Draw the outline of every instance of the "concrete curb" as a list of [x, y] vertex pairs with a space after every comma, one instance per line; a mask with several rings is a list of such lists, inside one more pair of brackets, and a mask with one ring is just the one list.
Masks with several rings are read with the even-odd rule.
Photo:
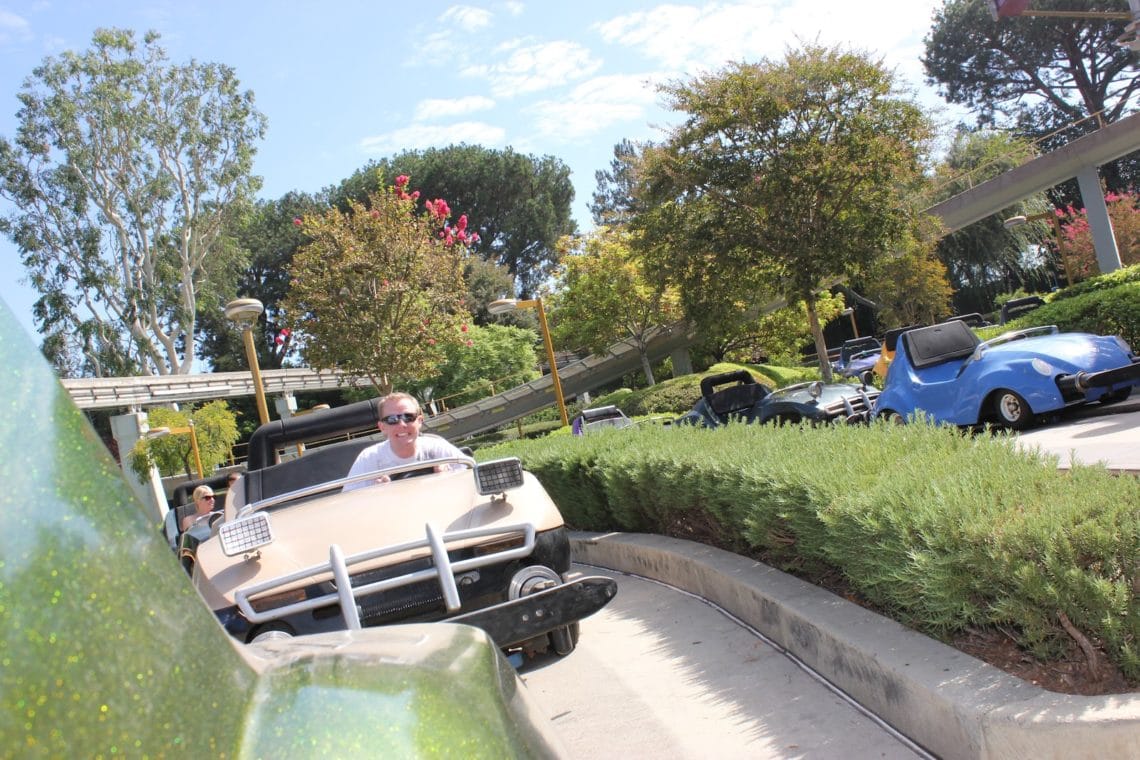
[[1029, 758], [1140, 758], [1140, 693], [1086, 697], [1051, 693], [834, 595], [753, 560], [693, 542], [653, 535], [573, 533], [570, 540], [575, 561], [662, 581], [714, 602], [767, 636], [868, 709], [928, 751], [947, 760]]

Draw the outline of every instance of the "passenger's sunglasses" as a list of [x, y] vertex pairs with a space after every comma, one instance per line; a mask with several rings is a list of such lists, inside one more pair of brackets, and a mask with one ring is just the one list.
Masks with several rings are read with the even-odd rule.
[[209, 500], [215, 499], [215, 495], [211, 494], [209, 495], [204, 495], [200, 497], [200, 499]]
[[411, 424], [419, 417], [419, 413], [404, 412], [399, 414], [393, 414], [382, 417], [380, 421], [388, 425], [395, 425], [402, 421], [407, 424]]

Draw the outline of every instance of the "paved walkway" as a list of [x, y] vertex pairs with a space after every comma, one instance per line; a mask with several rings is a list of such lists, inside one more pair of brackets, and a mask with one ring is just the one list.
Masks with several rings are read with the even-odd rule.
[[1105, 407], [1097, 404], [1072, 410], [1064, 415], [1061, 420], [1034, 428], [1019, 435], [1019, 446], [1034, 447], [1059, 457], [1059, 468], [1067, 469], [1075, 462], [1081, 464], [1103, 463], [1109, 469], [1140, 474], [1140, 392], [1134, 392], [1134, 396], [1126, 402]]

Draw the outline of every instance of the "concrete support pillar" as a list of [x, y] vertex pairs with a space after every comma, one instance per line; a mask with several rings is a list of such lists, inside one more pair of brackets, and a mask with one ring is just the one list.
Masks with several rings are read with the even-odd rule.
[[275, 408], [277, 412], [279, 419], [286, 420], [292, 417], [297, 409], [297, 404], [296, 399], [292, 392], [286, 392], [281, 396], [274, 399]]
[[130, 454], [138, 440], [149, 431], [148, 415], [142, 411], [110, 417], [112, 433], [117, 445], [124, 475], [138, 497], [149, 509], [153, 509], [159, 520], [164, 518], [169, 508], [158, 470], [152, 467], [148, 479], [141, 480], [130, 465], [129, 460]]
[[678, 348], [671, 353], [673, 376], [678, 377], [694, 373], [690, 355], [687, 348]]
[[1122, 265], [1106, 204], [1098, 172], [1096, 167], [1086, 167], [1078, 173], [1077, 178], [1092, 236], [1100, 273], [1104, 274], [1120, 269]]

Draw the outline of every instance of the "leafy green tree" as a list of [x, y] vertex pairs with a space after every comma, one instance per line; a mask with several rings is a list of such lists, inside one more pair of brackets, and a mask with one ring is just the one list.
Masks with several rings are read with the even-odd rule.
[[[1069, 18], [1024, 16], [993, 21], [985, 3], [968, 0], [948, 0], [936, 14], [930, 34], [926, 37], [923, 62], [928, 79], [948, 102], [966, 106], [976, 112], [979, 126], [1012, 127], [1038, 144], [1046, 152], [1130, 113], [1140, 84], [1140, 72], [1133, 53], [1115, 43], [1127, 21], [1103, 17], [1105, 11], [1124, 11], [1123, 3], [1100, 0], [1034, 0], [1033, 10], [1083, 12], [1080, 17]], [[1129, 159], [1101, 168], [1109, 190], [1123, 190], [1140, 180], [1136, 154]]]
[[[151, 429], [166, 428], [173, 429], [193, 426], [204, 474], [208, 475], [229, 461], [232, 448], [239, 438], [236, 418], [225, 401], [211, 401], [197, 409], [176, 410], [158, 407], [148, 411], [148, 423]], [[192, 479], [197, 478], [191, 437], [188, 433], [173, 433], [157, 438], [141, 438], [130, 454], [131, 467], [143, 478], [152, 466], [157, 466], [162, 476], [171, 476], [183, 473]]]
[[595, 172], [597, 188], [593, 194], [590, 208], [594, 224], [600, 226], [619, 226], [627, 224], [633, 216], [636, 202], [637, 167], [641, 149], [640, 145], [624, 138], [620, 143], [614, 146], [614, 156], [608, 171], [600, 170]]
[[559, 346], [584, 346], [594, 353], [602, 353], [616, 341], [629, 339], [638, 350], [647, 384], [653, 386], [655, 381], [647, 349], [647, 337], [653, 328], [674, 322], [683, 317], [676, 288], [655, 283], [646, 276], [643, 259], [632, 254], [629, 244], [630, 233], [602, 227], [583, 237], [565, 238], [561, 241], [563, 267], [552, 299], [552, 331]]
[[[1022, 281], [1023, 254], [1029, 241], [1024, 227], [1005, 228], [1004, 219], [1016, 214], [1030, 215], [1049, 205], [1047, 199], [1041, 194], [943, 237], [938, 243], [937, 254], [946, 267], [948, 279], [954, 288], [981, 287], [993, 281], [1004, 281], [1012, 277]], [[1029, 142], [1006, 132], [992, 130], [970, 131], [959, 129], [946, 154], [935, 170], [930, 199], [931, 205], [954, 196], [1025, 163], [1036, 156], [1036, 151]]]
[[332, 202], [342, 204], [348, 199], [362, 200], [366, 195], [398, 176], [407, 175], [415, 178], [415, 187], [426, 197], [447, 199], [457, 215], [464, 214], [476, 223], [481, 242], [471, 250], [482, 258], [505, 267], [516, 280], [520, 293], [526, 298], [548, 279], [556, 262], [555, 244], [559, 238], [576, 230], [571, 214], [574, 192], [569, 169], [560, 159], [519, 154], [510, 149], [496, 150], [478, 146], [454, 145], [448, 147], [406, 152], [368, 165], [344, 181], [332, 194]]
[[[470, 327], [467, 341], [449, 344], [445, 349], [445, 360], [438, 369], [438, 374], [406, 387], [423, 400], [438, 399], [449, 408], [472, 402], [527, 382], [540, 376], [535, 348], [536, 332], [515, 326], [492, 325]], [[430, 399], [424, 390], [431, 387]]]
[[46, 59], [26, 81], [19, 96], [22, 106], [16, 140], [0, 139], [0, 193], [19, 209], [3, 220], [3, 229], [17, 245], [31, 282], [40, 294], [33, 313], [49, 354], [61, 371], [99, 376], [130, 374], [179, 374], [191, 371], [198, 334], [197, 314], [221, 307], [216, 294], [240, 269], [240, 251], [225, 239], [226, 220], [246, 203], [260, 183], [251, 173], [255, 141], [263, 136], [266, 119], [254, 108], [252, 93], [241, 91], [233, 70], [220, 64], [170, 64], [154, 33], [146, 34], [140, 47], [130, 30], [102, 29], [95, 33], [90, 50]]
[[645, 150], [643, 193], [666, 213], [641, 215], [645, 241], [679, 230], [684, 233], [658, 261], [674, 256], [687, 259], [690, 273], [702, 269], [713, 291], [721, 285], [766, 281], [790, 302], [805, 303], [824, 378], [831, 379], [827, 351], [815, 304], [821, 287], [857, 273], [905, 243], [918, 229], [917, 210], [908, 204], [920, 177], [931, 124], [917, 105], [897, 90], [894, 77], [883, 65], [860, 53], [809, 45], [779, 61], [731, 64], [724, 70], [665, 87], [669, 107], [687, 115], [662, 146]]
[[[283, 320], [281, 304], [288, 292], [289, 272], [295, 252], [308, 240], [294, 220], [323, 212], [329, 206], [322, 197], [291, 191], [279, 199], [258, 201], [250, 212], [233, 221], [231, 232], [234, 242], [249, 254], [249, 265], [232, 280], [226, 297], [255, 297], [266, 307], [254, 330], [259, 365], [264, 369], [280, 369], [297, 353], [291, 335]], [[225, 318], [221, 309], [200, 314], [202, 356], [210, 359], [215, 371], [235, 371], [248, 369], [240, 330]]]
[[[748, 363], [772, 363], [784, 366], [798, 366], [803, 358], [801, 349], [805, 342], [813, 341], [805, 304], [799, 303], [761, 312], [751, 308], [735, 325], [727, 326], [714, 342], [706, 339], [701, 345], [702, 349], [716, 348], [710, 354], [710, 365], [721, 362]], [[816, 309], [820, 322], [826, 324], [840, 315], [845, 306], [845, 300], [842, 294], [821, 291], [817, 296]]]
[[901, 255], [882, 258], [873, 264], [863, 281], [866, 295], [880, 307], [876, 317], [883, 328], [900, 327], [913, 324], [927, 324], [942, 320], [953, 313], [952, 298], [954, 291], [947, 279], [945, 266], [934, 254], [930, 243], [916, 243]]
[[294, 255], [289, 293], [282, 305], [288, 327], [300, 338], [302, 356], [315, 369], [340, 369], [349, 374], [368, 378], [377, 390], [385, 393], [397, 383], [405, 384], [435, 374], [444, 360], [447, 345], [467, 345], [470, 317], [465, 308], [466, 293], [462, 277], [468, 237], [466, 216], [449, 225], [450, 209], [443, 199], [427, 200], [423, 212], [417, 212], [418, 199], [405, 191], [408, 177], [398, 177], [395, 186], [370, 194], [364, 204], [349, 199], [347, 212], [333, 207], [323, 214], [296, 220], [309, 241]]

